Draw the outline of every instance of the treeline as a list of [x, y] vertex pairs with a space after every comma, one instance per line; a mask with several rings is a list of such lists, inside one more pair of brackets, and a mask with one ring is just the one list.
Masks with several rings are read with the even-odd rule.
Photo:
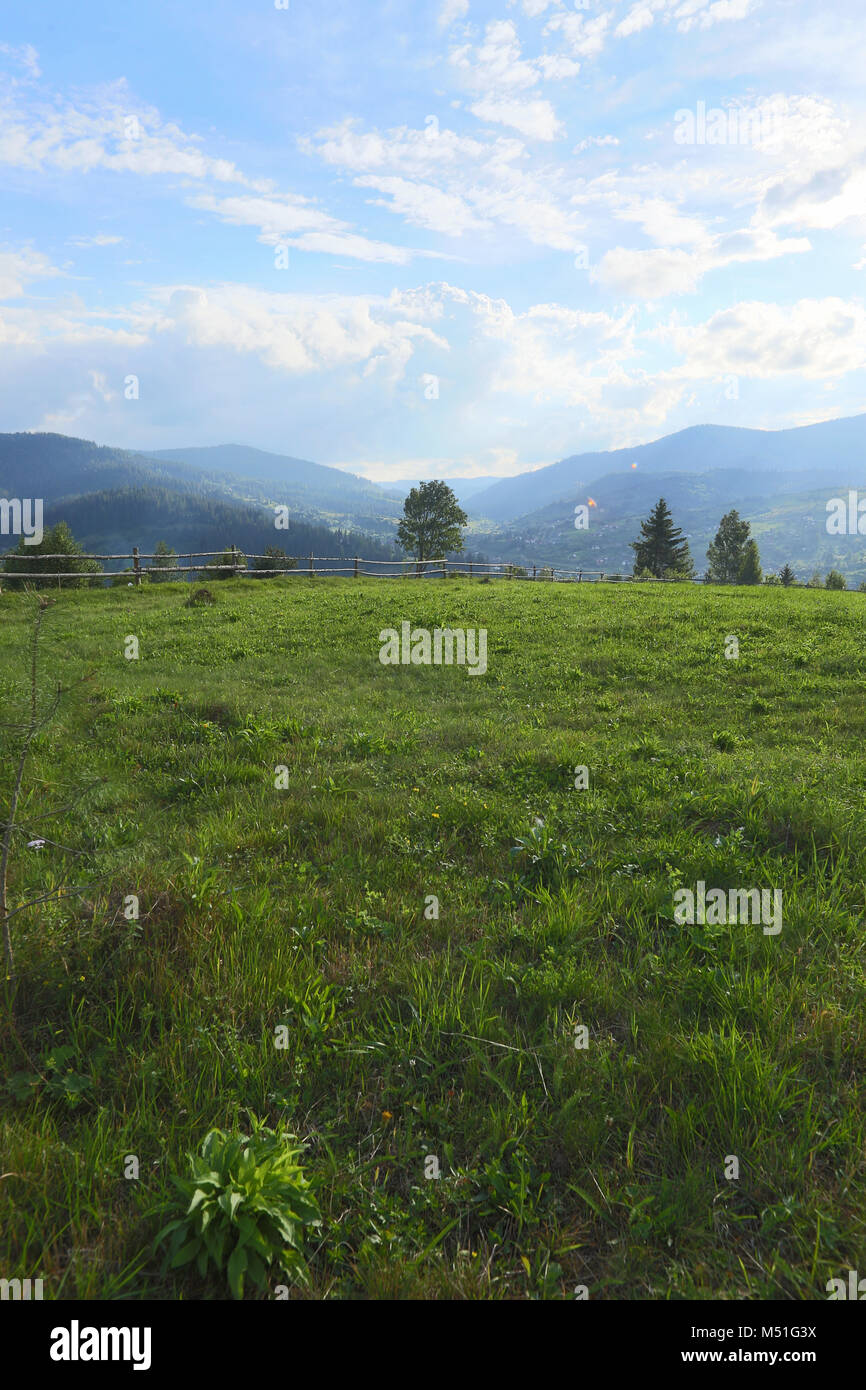
[[152, 550], [161, 538], [179, 553], [222, 549], [229, 541], [249, 553], [262, 553], [270, 543], [280, 545], [287, 553], [347, 556], [359, 552], [372, 558], [389, 559], [396, 554], [394, 546], [360, 532], [342, 529], [335, 531], [326, 526], [289, 518], [286, 529], [275, 530], [274, 513], [270, 508], [181, 493], [155, 487], [129, 487], [66, 499], [47, 508], [48, 524], [64, 520], [75, 535], [81, 537], [84, 550], [130, 550], [135, 543], [143, 550]]
[[[707, 551], [707, 568], [702, 578], [708, 583], [722, 584], [791, 586], [801, 582], [787, 562], [778, 573], [763, 573], [757, 542], [750, 534], [750, 523], [741, 519], [735, 508], [722, 517], [716, 534]], [[635, 551], [634, 574], [640, 578], [676, 579], [695, 579], [695, 569], [688, 542], [674, 523], [665, 499], [661, 498], [641, 526], [641, 535], [630, 546]], [[816, 570], [804, 587], [842, 590], [846, 588], [845, 577], [838, 571], [832, 568], [823, 580]], [[866, 592], [866, 580], [858, 587]]]
[[[3, 559], [3, 571], [42, 570], [52, 574], [69, 570], [82, 575], [103, 572], [100, 562], [84, 563], [81, 552], [130, 553], [134, 544], [144, 553], [155, 553], [160, 544], [178, 557], [197, 552], [221, 553], [233, 543], [241, 552], [258, 555], [273, 547], [283, 552], [283, 557], [315, 555], [345, 560], [359, 554], [371, 559], [391, 560], [398, 555], [395, 546], [360, 532], [291, 519], [277, 531], [273, 510], [152, 487], [128, 487], [65, 500], [46, 508], [46, 532], [40, 545], [26, 545], [23, 540]], [[61, 555], [61, 560], [34, 562], [34, 556]], [[327, 570], [326, 561], [316, 567]], [[281, 568], [276, 562], [268, 568]]]
[[[149, 580], [186, 579], [190, 572], [177, 573], [177, 566], [194, 563], [186, 557], [201, 552], [213, 558], [201, 561], [198, 572], [208, 578], [231, 577], [222, 565], [236, 564], [244, 568], [247, 553], [266, 557], [251, 563], [251, 570], [289, 570], [297, 565], [297, 557], [318, 556], [315, 569], [320, 573], [345, 564], [355, 556], [388, 561], [399, 558], [396, 550], [362, 533], [289, 521], [283, 529], [275, 530], [273, 514], [249, 509], [249, 517], [237, 516], [246, 510], [208, 503], [209, 524], [201, 520], [195, 500], [172, 495], [171, 515], [164, 519], [167, 534], [153, 539], [153, 498], [146, 498], [147, 490], [131, 489], [123, 502], [134, 509], [135, 530], [132, 523], [116, 542], [117, 552], [131, 553], [133, 535], [142, 554], [153, 554], [153, 561], [142, 561], [142, 569]], [[33, 587], [76, 587], [127, 582], [134, 566], [112, 569], [86, 556], [92, 546], [77, 541], [67, 519], [52, 522], [50, 515], [40, 544], [26, 544], [23, 536], [16, 547], [3, 555], [0, 574], [31, 572], [49, 576], [71, 574], [78, 577], [61, 580], [50, 577], [32, 581]], [[196, 515], [197, 530], [178, 521], [177, 511], [185, 506]], [[106, 524], [105, 517], [94, 517], [87, 507], [88, 526]], [[5, 588], [21, 587], [29, 581], [11, 578], [4, 580]], [[180, 531], [180, 548], [171, 544], [172, 533]], [[70, 506], [66, 514], [75, 516], [77, 508]], [[151, 508], [143, 515], [148, 500]]]

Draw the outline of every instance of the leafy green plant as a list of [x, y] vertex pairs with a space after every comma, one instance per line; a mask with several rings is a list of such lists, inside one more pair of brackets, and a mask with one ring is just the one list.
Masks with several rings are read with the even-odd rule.
[[281, 1134], [262, 1126], [251, 1135], [232, 1136], [219, 1129], [211, 1130], [203, 1141], [199, 1155], [188, 1154], [192, 1176], [171, 1178], [186, 1203], [185, 1211], [161, 1230], [155, 1244], [168, 1242], [167, 1261], [171, 1269], [193, 1263], [203, 1278], [211, 1265], [226, 1276], [233, 1297], [241, 1299], [247, 1277], [258, 1289], [266, 1288], [268, 1273], [274, 1268], [307, 1280], [302, 1251], [304, 1227], [321, 1225], [321, 1217], [298, 1159], [302, 1146], [292, 1146], [293, 1135]]
[[571, 846], [555, 839], [546, 824], [535, 824], [525, 836], [518, 838], [509, 853], [520, 869], [515, 884], [518, 891], [539, 888], [558, 889], [577, 874], [580, 867], [579, 857]]

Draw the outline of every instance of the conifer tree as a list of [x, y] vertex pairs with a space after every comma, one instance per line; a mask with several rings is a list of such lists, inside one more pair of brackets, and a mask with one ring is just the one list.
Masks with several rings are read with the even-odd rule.
[[665, 499], [661, 498], [645, 521], [641, 522], [641, 538], [630, 544], [635, 553], [634, 575], [647, 571], [657, 578], [674, 577], [691, 578], [694, 568], [687, 539], [683, 537], [680, 529], [675, 527]]

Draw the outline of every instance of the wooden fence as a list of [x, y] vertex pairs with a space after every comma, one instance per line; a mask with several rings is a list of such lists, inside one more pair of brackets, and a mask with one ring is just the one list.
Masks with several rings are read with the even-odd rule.
[[[74, 579], [94, 584], [117, 583], [127, 574], [129, 586], [141, 587], [143, 580], [166, 581], [176, 575], [200, 576], [226, 573], [232, 577], [261, 577], [277, 575], [300, 578], [350, 573], [354, 577], [445, 578], [450, 574], [471, 578], [496, 578], [559, 582], [620, 582], [653, 583], [702, 582], [699, 578], [689, 581], [635, 577], [629, 574], [563, 567], [549, 564], [521, 565], [505, 562], [451, 560], [447, 558], [374, 560], [361, 557], [292, 556], [294, 567], [248, 568], [248, 562], [274, 558], [266, 555], [247, 555], [232, 546], [218, 551], [184, 552], [177, 556], [177, 563], [143, 566], [142, 561], [165, 560], [165, 556], [143, 553], [135, 546], [130, 554], [80, 554], [77, 559], [99, 562], [132, 561], [132, 568], [89, 573], [76, 571], [0, 570], [0, 579], [46, 579], [55, 580]], [[8, 552], [0, 560], [14, 556], [15, 562], [70, 558], [62, 554], [27, 554]], [[204, 560], [205, 564], [193, 565], [192, 560]], [[178, 563], [184, 559], [190, 564]]]

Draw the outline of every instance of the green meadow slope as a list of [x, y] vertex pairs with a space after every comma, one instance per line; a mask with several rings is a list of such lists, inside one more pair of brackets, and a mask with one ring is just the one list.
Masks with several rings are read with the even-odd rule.
[[[10, 869], [10, 902], [55, 895], [12, 918], [19, 980], [14, 1016], [3, 1003], [0, 1264], [5, 1277], [43, 1277], [46, 1298], [226, 1298], [225, 1279], [166, 1269], [152, 1246], [171, 1181], [213, 1125], [247, 1133], [253, 1117], [298, 1135], [324, 1221], [305, 1243], [311, 1283], [293, 1298], [572, 1298], [582, 1285], [591, 1299], [826, 1299], [826, 1280], [866, 1266], [864, 1231], [864, 744], [866, 740], [866, 595], [796, 590], [293, 578], [213, 584], [214, 605], [189, 608], [184, 585], [60, 593], [45, 616], [41, 652], [44, 685], [73, 686], [32, 751]], [[489, 669], [380, 665], [379, 631], [400, 625], [486, 628]], [[702, 880], [709, 886], [782, 889], [783, 931], [771, 937], [757, 924], [681, 925], [674, 918], [674, 891]], [[26, 718], [30, 598], [0, 596], [0, 696], [6, 721]], [[19, 734], [4, 725], [0, 807], [8, 804]], [[122, 912], [129, 894], [141, 900], [138, 922]], [[124, 659], [128, 635], [140, 641], [139, 660]], [[139, 1179], [124, 1178], [129, 1154], [139, 1158]], [[575, 789], [575, 767], [587, 767], [589, 788]], [[729, 636], [739, 638], [739, 660], [724, 657]]]

